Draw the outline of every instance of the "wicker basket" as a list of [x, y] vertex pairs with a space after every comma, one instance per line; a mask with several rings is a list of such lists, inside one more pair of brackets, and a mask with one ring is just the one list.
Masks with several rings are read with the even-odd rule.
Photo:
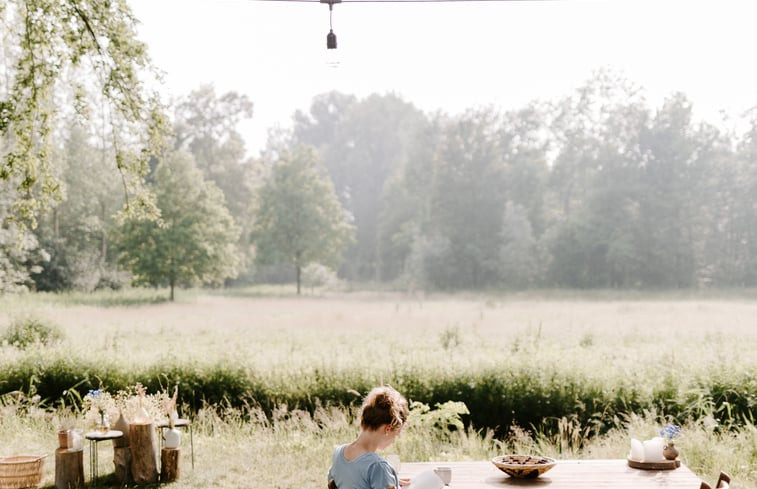
[[18, 489], [39, 486], [42, 480], [45, 455], [17, 455], [19, 456], [0, 457], [0, 489]]

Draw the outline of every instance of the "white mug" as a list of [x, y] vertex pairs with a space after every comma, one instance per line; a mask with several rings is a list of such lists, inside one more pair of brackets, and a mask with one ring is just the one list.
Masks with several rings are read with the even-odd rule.
[[644, 453], [644, 462], [661, 462], [665, 460], [662, 453], [663, 447], [663, 441], [661, 437], [656, 437], [649, 440], [642, 442]]
[[434, 471], [444, 483], [445, 485], [449, 485], [451, 481], [452, 471], [451, 467], [447, 466], [439, 466], [434, 469]]
[[68, 430], [68, 449], [73, 450], [81, 450], [83, 447], [83, 438], [82, 431], [77, 429]]

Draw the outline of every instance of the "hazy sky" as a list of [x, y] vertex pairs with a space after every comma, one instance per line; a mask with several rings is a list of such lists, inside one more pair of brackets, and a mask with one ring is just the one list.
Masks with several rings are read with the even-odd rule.
[[[383, 2], [335, 4], [332, 25], [338, 39], [338, 50], [329, 52], [325, 47], [329, 24], [329, 5], [306, 2], [239, 0], [128, 0], [140, 22], [139, 37], [148, 44], [154, 63], [166, 73], [164, 93], [182, 96], [205, 83], [213, 83], [218, 93], [233, 90], [248, 95], [256, 106], [253, 120], [239, 127], [253, 155], [264, 144], [268, 127], [279, 125], [286, 128], [295, 109], [307, 109], [313, 96], [332, 89], [361, 96], [394, 92], [426, 112], [441, 109], [451, 113], [491, 104], [506, 109], [519, 107], [534, 98], [549, 99], [569, 94], [601, 67], [611, 67], [645, 88], [651, 105], [658, 106], [674, 90], [688, 94], [698, 115], [717, 123], [721, 109], [735, 117], [757, 104], [757, 64], [754, 59], [757, 42], [757, 1], [747, 0], [620, 0], [470, 1], [422, 3]], [[340, 64], [335, 68], [328, 65], [332, 54]]]

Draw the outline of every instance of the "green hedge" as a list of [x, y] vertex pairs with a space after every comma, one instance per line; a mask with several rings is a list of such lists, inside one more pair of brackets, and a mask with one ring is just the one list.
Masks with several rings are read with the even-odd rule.
[[[713, 373], [711, 377], [698, 379], [689, 385], [679, 385], [672, 376], [653, 388], [646, 388], [644, 379], [615, 381], [607, 385], [571, 374], [523, 368], [507, 371], [496, 369], [471, 373], [439, 374], [421, 370], [398, 372], [391, 383], [409, 399], [432, 405], [449, 401], [463, 401], [471, 412], [465, 421], [477, 428], [493, 428], [501, 437], [515, 423], [524, 428], [534, 427], [545, 432], [553, 431], [559, 418], [568, 417], [600, 433], [622, 421], [628, 414], [651, 410], [679, 420], [711, 415], [723, 426], [742, 425], [746, 421], [754, 422], [754, 414], [757, 403], [757, 377], [746, 374]], [[181, 403], [184, 410], [195, 411], [206, 404], [236, 407], [259, 406], [269, 413], [282, 403], [312, 412], [318, 405], [358, 406], [362, 395], [379, 382], [370, 373], [316, 370], [303, 375], [258, 373], [233, 365], [206, 366], [173, 364], [145, 366], [141, 369], [127, 368], [122, 365], [67, 358], [58, 356], [48, 359], [27, 359], [16, 365], [4, 367], [0, 372], [0, 394], [18, 390], [39, 394], [47, 406], [53, 407], [76, 398], [72, 391], [81, 396], [101, 385], [114, 392], [141, 382], [151, 392], [166, 390], [178, 382]]]

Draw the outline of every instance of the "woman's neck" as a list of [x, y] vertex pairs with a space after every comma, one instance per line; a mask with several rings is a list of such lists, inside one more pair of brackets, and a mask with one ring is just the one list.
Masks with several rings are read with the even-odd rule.
[[367, 452], [375, 452], [379, 447], [381, 438], [380, 431], [362, 431], [356, 440], [351, 443], [345, 448], [344, 455], [347, 460], [351, 461], [363, 454]]

